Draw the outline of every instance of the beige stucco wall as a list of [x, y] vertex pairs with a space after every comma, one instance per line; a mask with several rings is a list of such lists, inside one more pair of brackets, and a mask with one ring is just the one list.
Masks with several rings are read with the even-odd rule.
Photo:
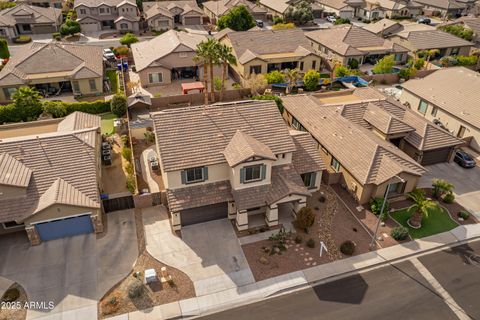
[[64, 205], [57, 204], [49, 207], [36, 214], [29, 218], [24, 221], [26, 227], [30, 226], [31, 224], [64, 218], [66, 217], [79, 215], [84, 214], [91, 213], [92, 216], [96, 216], [100, 214], [100, 209], [89, 208]]
[[[171, 72], [169, 69], [162, 67], [149, 67], [147, 68], [142, 70], [138, 72], [138, 73], [140, 80], [142, 86], [145, 87], [157, 86], [169, 84], [171, 83]], [[162, 73], [163, 82], [159, 83], [152, 83], [154, 84], [149, 83], [149, 74], [151, 74], [152, 73]]]
[[480, 151], [480, 128], [477, 128], [453, 115], [449, 113], [444, 109], [437, 107], [437, 113], [435, 117], [431, 113], [434, 105], [427, 101], [428, 106], [425, 114], [423, 114], [418, 111], [418, 107], [420, 103], [421, 98], [414, 94], [404, 89], [400, 97], [400, 102], [409, 104], [411, 109], [416, 112], [420, 115], [431, 121], [435, 119], [440, 120], [445, 127], [454, 135], [456, 136], [459, 131], [461, 126], [465, 127], [466, 129], [464, 137], [473, 137], [472, 141], [470, 146], [475, 150]]

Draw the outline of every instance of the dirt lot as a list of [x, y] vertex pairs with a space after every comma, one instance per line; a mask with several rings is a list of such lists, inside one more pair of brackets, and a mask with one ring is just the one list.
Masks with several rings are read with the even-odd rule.
[[122, 148], [122, 144], [118, 135], [113, 135], [114, 140], [112, 152], [112, 165], [108, 166], [102, 165], [102, 181], [103, 193], [110, 194], [128, 192], [128, 189], [126, 187], [126, 176], [123, 168], [126, 164], [126, 160], [122, 158], [121, 152]]
[[[139, 209], [135, 209], [135, 218], [139, 250], [140, 254], [132, 271], [128, 276], [113, 288], [100, 300], [99, 307], [99, 314], [101, 318], [108, 317], [124, 313], [147, 309], [155, 306], [193, 297], [195, 296], [195, 290], [192, 281], [182, 272], [166, 265], [153, 258], [146, 250], [145, 245], [145, 237], [142, 219], [142, 214]], [[167, 267], [167, 272], [172, 278], [172, 282], [163, 284], [159, 281], [151, 285], [143, 285], [143, 293], [136, 298], [131, 299], [128, 295], [128, 291], [129, 287], [133, 282], [138, 281], [133, 275], [137, 272], [141, 272], [140, 280], [144, 277], [144, 270], [154, 268], [160, 278], [162, 267]]]
[[[269, 240], [260, 241], [242, 246], [243, 249], [256, 281], [299, 270], [340, 259], [345, 257], [339, 250], [340, 246], [344, 241], [351, 240], [356, 244], [354, 255], [364, 253], [369, 251], [370, 236], [348, 210], [339, 200], [335, 193], [330, 188], [322, 186], [321, 191], [316, 193], [308, 200], [307, 205], [313, 209], [316, 215], [315, 225], [310, 229], [308, 234], [303, 230], [296, 229], [296, 234], [290, 236], [286, 243], [287, 250], [278, 254], [269, 255], [264, 248], [272, 248], [273, 242]], [[319, 241], [324, 242], [328, 251], [320, 256]], [[311, 238], [315, 240], [315, 248], [309, 248], [305, 243]], [[296, 243], [295, 239], [297, 235], [302, 238], [301, 243]], [[325, 201], [321, 203], [320, 199], [325, 197]]]

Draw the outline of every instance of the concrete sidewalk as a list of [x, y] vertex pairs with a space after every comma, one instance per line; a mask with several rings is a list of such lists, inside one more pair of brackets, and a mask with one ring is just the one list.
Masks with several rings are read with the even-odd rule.
[[230, 289], [212, 294], [180, 301], [164, 305], [157, 306], [148, 310], [138, 311], [113, 317], [112, 320], [148, 319], [166, 319], [183, 317], [202, 316], [212, 313], [267, 299], [268, 297], [294, 291], [309, 285], [327, 281], [337, 278], [346, 276], [397, 261], [459, 244], [463, 242], [480, 238], [480, 224], [460, 226], [450, 231], [421, 239], [344, 259], [303, 270], [268, 279], [244, 286]]

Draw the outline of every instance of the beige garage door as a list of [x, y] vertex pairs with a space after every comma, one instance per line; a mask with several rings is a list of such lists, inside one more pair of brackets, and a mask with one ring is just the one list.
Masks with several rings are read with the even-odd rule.
[[81, 28], [82, 32], [91, 32], [100, 31], [100, 26], [98, 22], [86, 22], [88, 23], [83, 23], [81, 24]]
[[201, 18], [199, 17], [185, 17], [185, 25], [200, 25], [201, 23]]

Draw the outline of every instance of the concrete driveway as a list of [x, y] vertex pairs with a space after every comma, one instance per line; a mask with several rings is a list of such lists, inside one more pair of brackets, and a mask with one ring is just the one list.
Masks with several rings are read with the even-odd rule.
[[[108, 214], [108, 223], [107, 232], [98, 239], [95, 234], [82, 235], [45, 242], [38, 246], [31, 247], [24, 232], [0, 237], [0, 276], [12, 281], [18, 282], [25, 289], [30, 302], [45, 302], [47, 308], [37, 307], [28, 311], [26, 319], [97, 319], [97, 301], [112, 287], [130, 272], [138, 254], [137, 241], [133, 210], [126, 210]], [[50, 310], [48, 306], [48, 302], [53, 302], [54, 308]]]
[[160, 261], [186, 273], [194, 283], [196, 295], [200, 296], [256, 282], [255, 281], [232, 225], [227, 219], [217, 220], [185, 227], [181, 229], [182, 239], [172, 233], [166, 207], [161, 206], [151, 207], [143, 210], [143, 218], [146, 236], [146, 246], [149, 253]]
[[431, 187], [433, 178], [439, 178], [444, 179], [452, 183], [455, 187], [454, 192], [457, 202], [480, 218], [480, 167], [476, 167], [471, 169], [465, 169], [454, 163], [441, 163], [425, 167], [429, 170], [420, 180], [419, 185], [421, 187]]

